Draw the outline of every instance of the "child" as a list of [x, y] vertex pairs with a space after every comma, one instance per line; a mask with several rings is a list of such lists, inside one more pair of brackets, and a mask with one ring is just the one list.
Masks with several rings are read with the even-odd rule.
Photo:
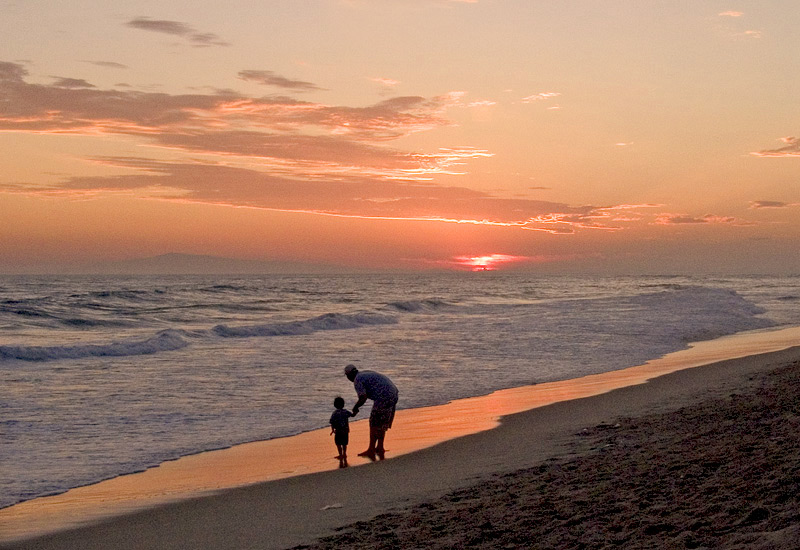
[[338, 460], [346, 459], [346, 451], [349, 440], [349, 417], [354, 416], [351, 412], [343, 408], [345, 403], [343, 397], [336, 397], [334, 400], [334, 406], [336, 409], [333, 413], [330, 419], [331, 428], [332, 428], [331, 434], [335, 434], [335, 443], [339, 453]]

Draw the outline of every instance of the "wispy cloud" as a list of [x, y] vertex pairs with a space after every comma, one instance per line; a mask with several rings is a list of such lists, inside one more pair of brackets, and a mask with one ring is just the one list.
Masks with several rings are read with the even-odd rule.
[[539, 93], [533, 94], [522, 98], [521, 101], [524, 103], [529, 103], [537, 101], [541, 101], [551, 99], [562, 95], [558, 92], [541, 92]]
[[150, 136], [179, 129], [183, 132], [212, 132], [246, 128], [259, 132], [271, 130], [285, 133], [317, 128], [358, 141], [387, 141], [413, 133], [451, 124], [444, 116], [444, 111], [455, 104], [450, 94], [432, 98], [413, 96], [391, 98], [366, 107], [335, 106], [276, 96], [255, 98], [223, 90], [214, 94], [171, 94], [99, 89], [73, 86], [84, 81], [70, 79], [60, 83], [73, 83], [72, 87], [26, 83], [27, 70], [21, 64], [0, 62], [0, 94], [5, 108], [0, 115], [0, 130], [96, 134], [100, 133], [135, 134]]
[[760, 201], [751, 201], [750, 206], [751, 209], [779, 209], [791, 207], [796, 206], [800, 206], [800, 203], [788, 203], [780, 201], [758, 200]]
[[719, 16], [724, 17], [732, 17], [736, 18], [741, 17], [745, 14], [744, 13], [739, 11], [734, 11], [730, 10], [732, 11], [725, 11], [718, 14]]
[[751, 152], [752, 155], [760, 157], [800, 157], [800, 139], [792, 136], [780, 138], [780, 140], [787, 145], [776, 149], [770, 149], [753, 152]]
[[58, 77], [52, 77], [56, 79], [55, 80], [52, 85], [52, 86], [60, 88], [95, 88], [95, 86], [83, 79], [68, 78]]
[[137, 29], [183, 37], [195, 45], [200, 47], [217, 46], [228, 46], [231, 44], [224, 41], [217, 35], [213, 33], [203, 32], [198, 31], [188, 24], [181, 22], [169, 20], [159, 20], [141, 16], [133, 19], [127, 22], [126, 26]]
[[128, 69], [128, 66], [120, 63], [109, 61], [96, 61], [84, 60], [83, 62], [106, 68], [121, 69]]
[[238, 73], [238, 77], [243, 80], [255, 82], [259, 84], [287, 89], [295, 91], [304, 92], [323, 90], [313, 83], [299, 80], [292, 80], [276, 74], [274, 72], [266, 70], [243, 70]]
[[750, 224], [746, 222], [739, 222], [735, 217], [720, 216], [709, 214], [699, 217], [682, 214], [670, 214], [667, 213], [659, 215], [654, 223], [657, 225], [691, 225], [714, 224]]
[[378, 77], [369, 77], [368, 79], [373, 82], [377, 83], [383, 86], [391, 88], [396, 86], [400, 84], [400, 81], [394, 79]]
[[142, 158], [94, 158], [93, 162], [136, 170], [134, 174], [99, 177], [74, 177], [49, 187], [26, 188], [13, 184], [0, 186], [6, 192], [83, 198], [109, 192], [121, 192], [165, 200], [211, 204], [341, 217], [390, 220], [408, 220], [518, 228], [560, 234], [571, 234], [580, 229], [620, 229], [605, 224], [613, 207], [600, 208], [588, 206], [573, 207], [560, 203], [519, 199], [502, 199], [467, 188], [435, 185], [412, 181], [375, 178], [362, 175], [342, 175], [336, 178], [303, 178], [296, 174], [278, 175], [257, 170], [214, 163], [167, 162]]

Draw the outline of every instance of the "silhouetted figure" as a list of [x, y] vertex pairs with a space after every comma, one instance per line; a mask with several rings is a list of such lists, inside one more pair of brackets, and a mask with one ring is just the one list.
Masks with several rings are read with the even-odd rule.
[[346, 460], [347, 446], [349, 442], [349, 418], [355, 415], [343, 407], [345, 403], [343, 397], [335, 397], [334, 402], [335, 410], [331, 416], [330, 420], [331, 430], [331, 434], [334, 434], [334, 440], [339, 454], [336, 458], [342, 460]]
[[395, 414], [396, 405], [398, 401], [398, 390], [389, 378], [379, 373], [372, 371], [360, 371], [353, 365], [347, 365], [344, 370], [346, 377], [353, 382], [358, 397], [358, 401], [353, 408], [354, 417], [362, 405], [369, 399], [373, 401], [373, 405], [370, 417], [370, 440], [368, 449], [358, 455], [368, 457], [373, 460], [377, 457], [383, 460], [385, 451], [384, 442], [386, 431], [391, 428]]

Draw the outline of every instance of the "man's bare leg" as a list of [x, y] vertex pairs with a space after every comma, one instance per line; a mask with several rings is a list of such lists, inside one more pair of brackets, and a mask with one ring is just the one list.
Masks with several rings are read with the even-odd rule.
[[376, 445], [380, 432], [381, 431], [377, 428], [370, 427], [370, 439], [369, 446], [367, 450], [359, 454], [359, 456], [365, 456], [374, 459], [376, 452]]

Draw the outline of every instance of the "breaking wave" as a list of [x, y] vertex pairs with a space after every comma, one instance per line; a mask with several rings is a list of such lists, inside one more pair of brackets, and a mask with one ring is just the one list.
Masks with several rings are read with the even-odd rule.
[[182, 331], [170, 329], [165, 330], [150, 338], [139, 340], [122, 341], [105, 344], [85, 344], [66, 346], [0, 346], [0, 359], [14, 359], [26, 361], [45, 361], [61, 359], [75, 359], [89, 357], [113, 357], [143, 355], [180, 349], [189, 345]]
[[326, 330], [341, 330], [359, 328], [364, 326], [394, 324], [398, 322], [395, 317], [374, 313], [341, 314], [329, 313], [317, 317], [301, 321], [243, 326], [216, 325], [212, 330], [216, 335], [224, 337], [260, 337], [294, 335], [304, 335]]

